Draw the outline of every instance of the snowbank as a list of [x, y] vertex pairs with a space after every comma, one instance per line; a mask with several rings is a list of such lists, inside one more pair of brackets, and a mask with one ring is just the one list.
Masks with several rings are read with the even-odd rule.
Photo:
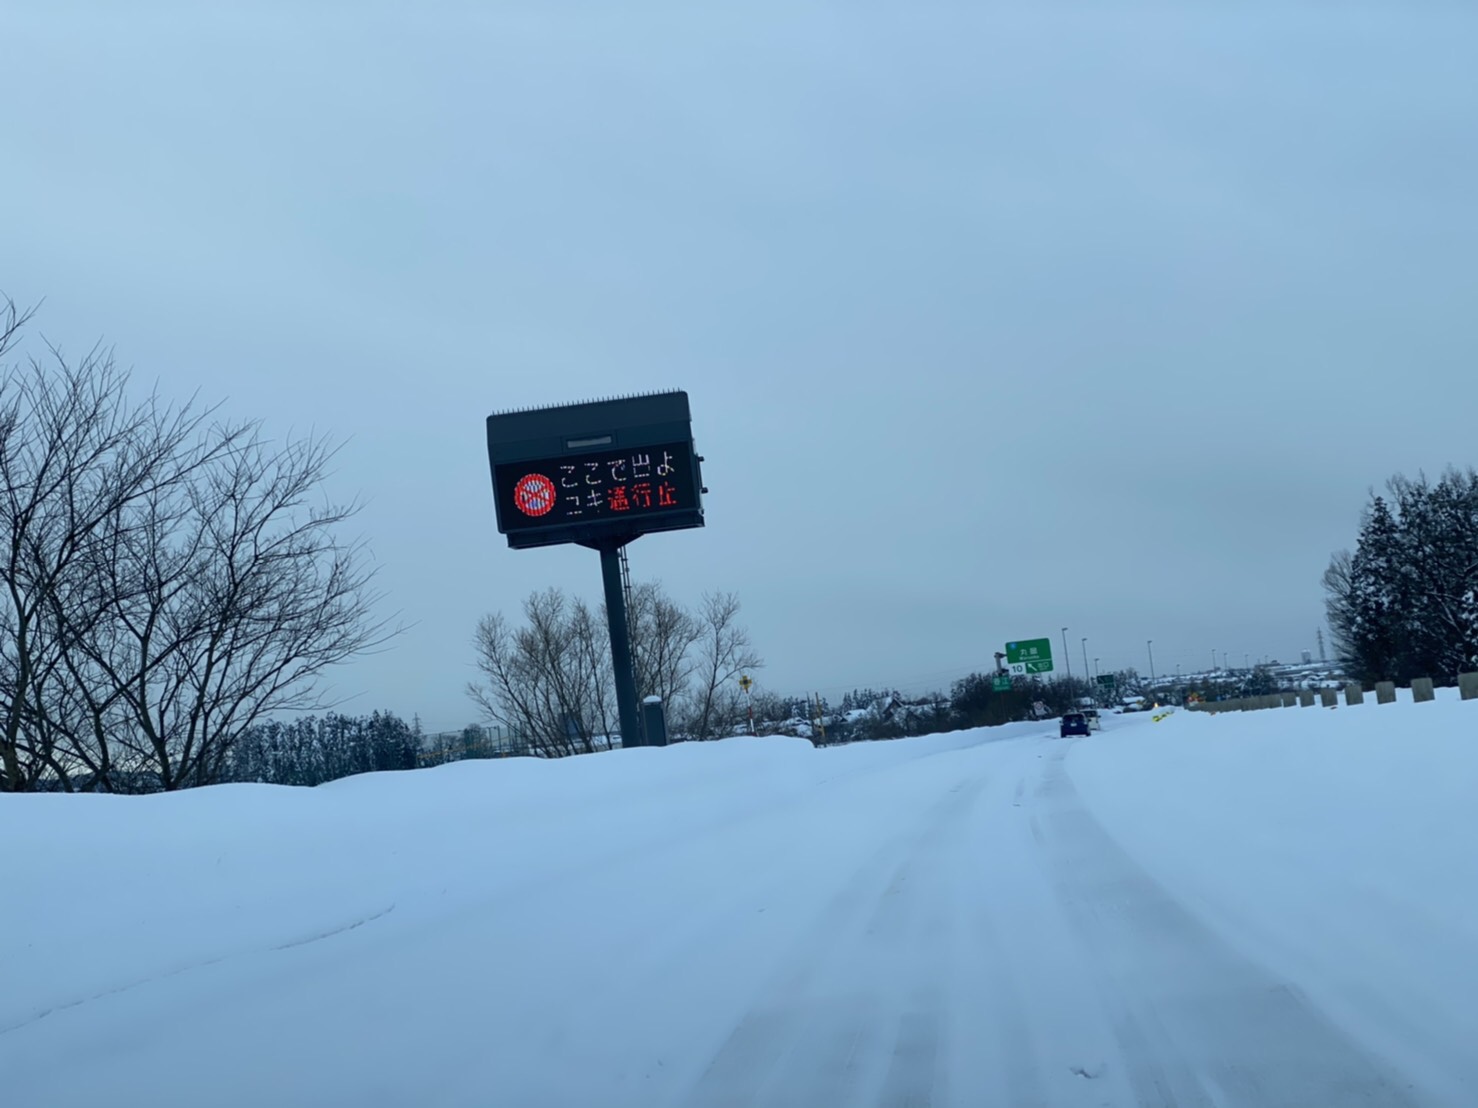
[[[1256, 961], [1278, 968], [1344, 1026], [1436, 1087], [1447, 1081], [1432, 1057], [1460, 1057], [1478, 1038], [1478, 865], [1478, 702], [1459, 702], [1456, 690], [1444, 689], [1434, 703], [1414, 704], [1407, 689], [1394, 705], [1278, 709], [1230, 714], [1177, 713], [1157, 725], [1105, 733], [1100, 742], [1078, 744], [1069, 763], [1072, 778], [1094, 814], [1144, 868]], [[1474, 1103], [1475, 1090], [1446, 1083], [1456, 1103]]]
[[[1276, 1097], [1359, 1070], [1375, 1104], [1478, 1104], [1477, 866], [1478, 707], [1444, 695], [1435, 704], [1104, 717], [1104, 731], [1068, 742], [1043, 723], [817, 750], [798, 738], [748, 738], [545, 762], [509, 759], [347, 779], [313, 789], [237, 785], [155, 797], [0, 796], [6, 863], [0, 903], [0, 1065], [8, 1107], [633, 1105], [789, 1101], [810, 1104], [899, 1102], [1129, 1105], [1169, 1088], [1185, 1103], [1242, 1103], [1225, 1082], [1251, 1082], [1270, 1103], [1338, 1103]], [[1271, 1046], [1262, 996], [1304, 1041]]]

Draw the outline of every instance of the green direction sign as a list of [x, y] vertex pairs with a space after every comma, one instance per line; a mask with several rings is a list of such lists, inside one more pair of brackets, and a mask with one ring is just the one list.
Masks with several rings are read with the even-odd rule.
[[1009, 691], [1011, 687], [1011, 682], [1009, 676], [999, 675], [993, 678], [992, 686], [993, 691], [1000, 692]]
[[1097, 676], [1097, 683], [1102, 686], [1111, 687], [1115, 686], [1116, 682], [1116, 676], [1111, 673], [1109, 674], [1101, 674]]
[[1037, 674], [1050, 672], [1054, 669], [1051, 653], [1051, 641], [1045, 638], [1032, 640], [1026, 640], [1006, 643], [1007, 663], [1013, 675]]

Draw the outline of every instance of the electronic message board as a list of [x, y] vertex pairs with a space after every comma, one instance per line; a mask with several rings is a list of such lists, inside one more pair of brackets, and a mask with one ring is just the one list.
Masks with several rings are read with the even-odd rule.
[[691, 447], [686, 441], [505, 463], [494, 467], [494, 482], [499, 520], [504, 533], [547, 527], [571, 527], [600, 523], [631, 527], [635, 530], [659, 530], [664, 516], [691, 514], [698, 506]]
[[498, 527], [514, 548], [574, 542], [595, 546], [624, 542], [645, 533], [703, 526], [701, 458], [694, 452], [686, 393], [676, 392], [498, 414], [488, 418], [488, 441]]

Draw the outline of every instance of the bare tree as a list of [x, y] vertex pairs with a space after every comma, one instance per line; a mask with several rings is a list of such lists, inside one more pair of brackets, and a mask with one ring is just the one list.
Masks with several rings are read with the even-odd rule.
[[638, 697], [660, 696], [668, 706], [677, 703], [688, 690], [696, 668], [692, 649], [704, 632], [702, 623], [665, 595], [658, 582], [643, 582], [632, 588], [628, 612], [633, 661]]
[[608, 655], [601, 647], [601, 629], [592, 611], [582, 601], [570, 602], [560, 590], [551, 589], [531, 595], [522, 605], [527, 626], [515, 631], [501, 614], [488, 615], [479, 622], [474, 638], [477, 665], [487, 684], [469, 683], [468, 693], [488, 717], [522, 737], [533, 753], [550, 758], [592, 752], [611, 735], [610, 664]]
[[0, 326], [0, 356], [4, 355], [12, 345], [15, 338], [34, 315], [37, 308], [20, 309], [10, 297], [0, 292]]
[[588, 686], [588, 711], [591, 721], [590, 733], [603, 748], [609, 748], [619, 731], [619, 718], [610, 652], [608, 627], [603, 606], [595, 609], [578, 598], [573, 604], [573, 640], [578, 653], [581, 671]]
[[695, 668], [696, 685], [686, 712], [680, 718], [680, 729], [693, 739], [704, 740], [723, 736], [741, 716], [737, 680], [743, 673], [762, 667], [762, 660], [751, 644], [747, 630], [737, 622], [741, 602], [734, 593], [710, 593], [705, 596], [697, 618], [701, 631], [696, 647], [698, 652]]
[[140, 503], [121, 528], [128, 540], [118, 555], [96, 567], [100, 578], [110, 570], [111, 617], [77, 640], [77, 650], [96, 677], [87, 687], [116, 690], [122, 748], [168, 789], [217, 781], [235, 738], [270, 712], [319, 708], [315, 676], [384, 640], [385, 628], [370, 618], [376, 600], [360, 543], [341, 541], [336, 534], [358, 509], [322, 501], [318, 493], [333, 452], [322, 439], [268, 444], [254, 428], [239, 436], [188, 484]]
[[1353, 661], [1359, 636], [1359, 627], [1356, 608], [1357, 596], [1353, 557], [1349, 550], [1335, 552], [1321, 579], [1325, 592], [1326, 620], [1330, 628], [1335, 656], [1342, 665], [1350, 669], [1356, 668]]
[[[483, 683], [470, 683], [467, 691], [489, 719], [524, 737], [535, 754], [554, 757], [600, 749], [615, 729], [614, 691], [604, 614], [553, 589], [530, 596], [523, 605], [526, 626], [515, 631], [500, 613], [482, 618], [473, 639]], [[663, 594], [658, 584], [650, 583], [635, 587], [630, 610], [633, 652], [641, 695], [663, 695], [675, 731], [706, 739], [717, 735], [736, 718], [737, 673], [760, 664], [744, 630], [737, 625], [738, 600], [727, 595], [708, 597], [699, 615], [691, 614]]]
[[155, 787], [174, 788], [217, 780], [234, 738], [270, 710], [319, 706], [313, 691], [321, 671], [388, 638], [384, 624], [371, 621], [374, 596], [360, 546], [335, 537], [355, 508], [316, 501], [332, 452], [321, 439], [270, 445], [255, 424], [212, 424], [210, 410], [127, 398], [128, 375], [99, 349], [72, 365], [53, 347], [48, 363], [33, 361], [0, 377], [0, 706], [0, 789], [34, 788], [43, 775], [68, 789], [80, 775], [97, 788], [119, 788], [144, 778]]
[[4, 643], [0, 647], [0, 714], [0, 787], [13, 790], [30, 787], [44, 771], [66, 774], [57, 746], [79, 719], [62, 708], [71, 697], [59, 686], [70, 671], [66, 654], [82, 630], [108, 618], [94, 582], [96, 568], [121, 537], [120, 519], [162, 490], [187, 481], [214, 457], [212, 447], [192, 442], [210, 412], [186, 406], [173, 410], [152, 398], [131, 406], [125, 395], [126, 377], [107, 352], [96, 349], [73, 366], [54, 348], [48, 362], [31, 361], [0, 376], [0, 570], [4, 591]]

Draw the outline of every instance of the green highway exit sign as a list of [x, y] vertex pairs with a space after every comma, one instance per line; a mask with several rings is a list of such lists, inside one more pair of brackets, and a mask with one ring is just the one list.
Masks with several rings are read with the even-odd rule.
[[1009, 691], [1011, 687], [1010, 677], [999, 675], [993, 678], [992, 683], [993, 691], [1000, 692]]
[[1006, 660], [1012, 674], [1019, 675], [1046, 673], [1053, 670], [1050, 640], [1045, 638], [1006, 643]]

